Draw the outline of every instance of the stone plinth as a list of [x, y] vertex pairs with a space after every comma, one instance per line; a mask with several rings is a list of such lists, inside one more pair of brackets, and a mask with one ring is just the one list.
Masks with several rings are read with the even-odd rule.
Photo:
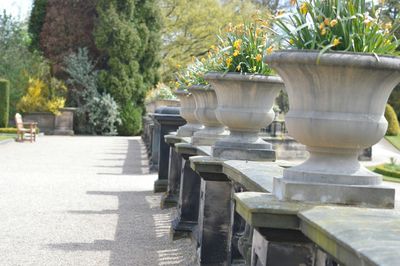
[[181, 156], [177, 153], [175, 149], [175, 145], [182, 142], [185, 142], [184, 139], [175, 135], [166, 135], [164, 138], [166, 143], [170, 146], [169, 164], [168, 177], [168, 186], [167, 191], [163, 197], [161, 201], [161, 208], [167, 208], [174, 207], [177, 205], [179, 198], [179, 192], [181, 176], [182, 164], [182, 160]]
[[200, 189], [200, 177], [196, 172], [191, 169], [189, 158], [193, 156], [204, 154], [200, 149], [187, 143], [179, 143], [175, 145], [175, 150], [182, 159], [182, 167], [180, 185], [178, 206], [177, 207], [177, 215], [172, 223], [171, 234], [173, 239], [178, 239], [184, 237], [188, 237], [194, 234], [196, 239], [196, 228], [198, 224]]
[[155, 181], [154, 190], [156, 192], [163, 192], [167, 191], [168, 183], [168, 177], [170, 146], [164, 141], [164, 136], [176, 131], [179, 127], [186, 123], [179, 115], [179, 108], [175, 107], [162, 107], [157, 109], [155, 114], [152, 115], [159, 128], [159, 136], [158, 140], [159, 144], [158, 165], [158, 180]]

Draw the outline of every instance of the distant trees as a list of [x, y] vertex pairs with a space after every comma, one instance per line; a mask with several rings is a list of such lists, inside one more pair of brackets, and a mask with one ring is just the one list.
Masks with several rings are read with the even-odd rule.
[[29, 17], [28, 29], [31, 39], [31, 45], [30, 45], [33, 50], [40, 50], [40, 36], [44, 22], [46, 14], [46, 9], [48, 0], [34, 0], [32, 4], [32, 8], [30, 18]]
[[161, 0], [160, 4], [162, 8], [164, 21], [163, 33], [163, 46], [162, 53], [163, 63], [161, 71], [164, 82], [173, 79], [172, 75], [181, 65], [184, 66], [191, 62], [192, 58], [205, 55], [211, 46], [217, 42], [217, 36], [222, 28], [228, 25], [228, 23], [240, 23], [249, 18], [259, 9], [267, 16], [268, 12], [265, 7], [258, 6], [250, 1], [231, 0], [227, 1], [211, 0], [194, 1], [188, 0]]

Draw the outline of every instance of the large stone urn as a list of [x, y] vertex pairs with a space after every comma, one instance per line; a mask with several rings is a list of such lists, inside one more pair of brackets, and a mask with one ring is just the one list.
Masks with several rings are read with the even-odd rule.
[[216, 92], [218, 101], [218, 107], [216, 111], [216, 115], [218, 120], [229, 129], [230, 133], [228, 137], [217, 141], [213, 146], [213, 156], [228, 159], [271, 161], [275, 159], [275, 153], [272, 148], [272, 144], [262, 140], [259, 136], [260, 129], [269, 125], [275, 119], [275, 114], [272, 108], [276, 97], [280, 90], [284, 88], [283, 82], [280, 77], [234, 73], [207, 73], [204, 78], [212, 85]]
[[210, 146], [214, 144], [216, 140], [220, 139], [226, 136], [228, 133], [225, 129], [225, 127], [220, 123], [216, 117], [215, 111], [218, 105], [217, 101], [217, 97], [214, 89], [210, 86], [192, 86], [188, 88], [189, 92], [193, 94], [196, 104], [195, 115], [197, 119], [200, 123], [204, 125], [204, 128], [194, 133], [192, 140], [192, 145], [203, 146]]
[[264, 61], [277, 71], [284, 81], [289, 98], [290, 110], [286, 117], [286, 122], [289, 134], [306, 146], [311, 155], [307, 161], [297, 166], [285, 170], [282, 178], [274, 179], [274, 194], [282, 199], [364, 205], [370, 205], [382, 207], [392, 207], [394, 203], [394, 190], [381, 186], [382, 177], [368, 170], [359, 163], [357, 159], [359, 151], [376, 143], [384, 136], [387, 128], [387, 122], [384, 117], [385, 105], [392, 90], [400, 81], [400, 58], [351, 53], [326, 53], [319, 57], [319, 51], [279, 51], [265, 57]]
[[192, 137], [194, 133], [195, 132], [201, 129], [203, 126], [200, 124], [195, 115], [196, 105], [194, 95], [186, 91], [182, 90], [178, 90], [174, 92], [176, 96], [177, 96], [180, 101], [181, 105], [180, 111], [180, 115], [185, 119], [187, 123], [179, 128], [177, 132], [177, 135], [181, 137]]

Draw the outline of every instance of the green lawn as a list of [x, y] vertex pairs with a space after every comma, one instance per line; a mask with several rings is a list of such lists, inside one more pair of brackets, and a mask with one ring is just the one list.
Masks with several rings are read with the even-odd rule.
[[387, 140], [394, 146], [399, 150], [400, 150], [400, 135], [396, 135], [398, 136], [385, 136], [386, 140]]
[[14, 139], [15, 137], [15, 135], [0, 135], [0, 141], [6, 140], [9, 139]]

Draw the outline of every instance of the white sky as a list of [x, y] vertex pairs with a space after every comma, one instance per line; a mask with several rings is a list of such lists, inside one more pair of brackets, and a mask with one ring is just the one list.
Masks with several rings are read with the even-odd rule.
[[32, 2], [32, 0], [0, 0], [0, 8], [1, 14], [5, 8], [7, 14], [11, 14], [14, 18], [24, 19], [28, 17], [31, 8]]

